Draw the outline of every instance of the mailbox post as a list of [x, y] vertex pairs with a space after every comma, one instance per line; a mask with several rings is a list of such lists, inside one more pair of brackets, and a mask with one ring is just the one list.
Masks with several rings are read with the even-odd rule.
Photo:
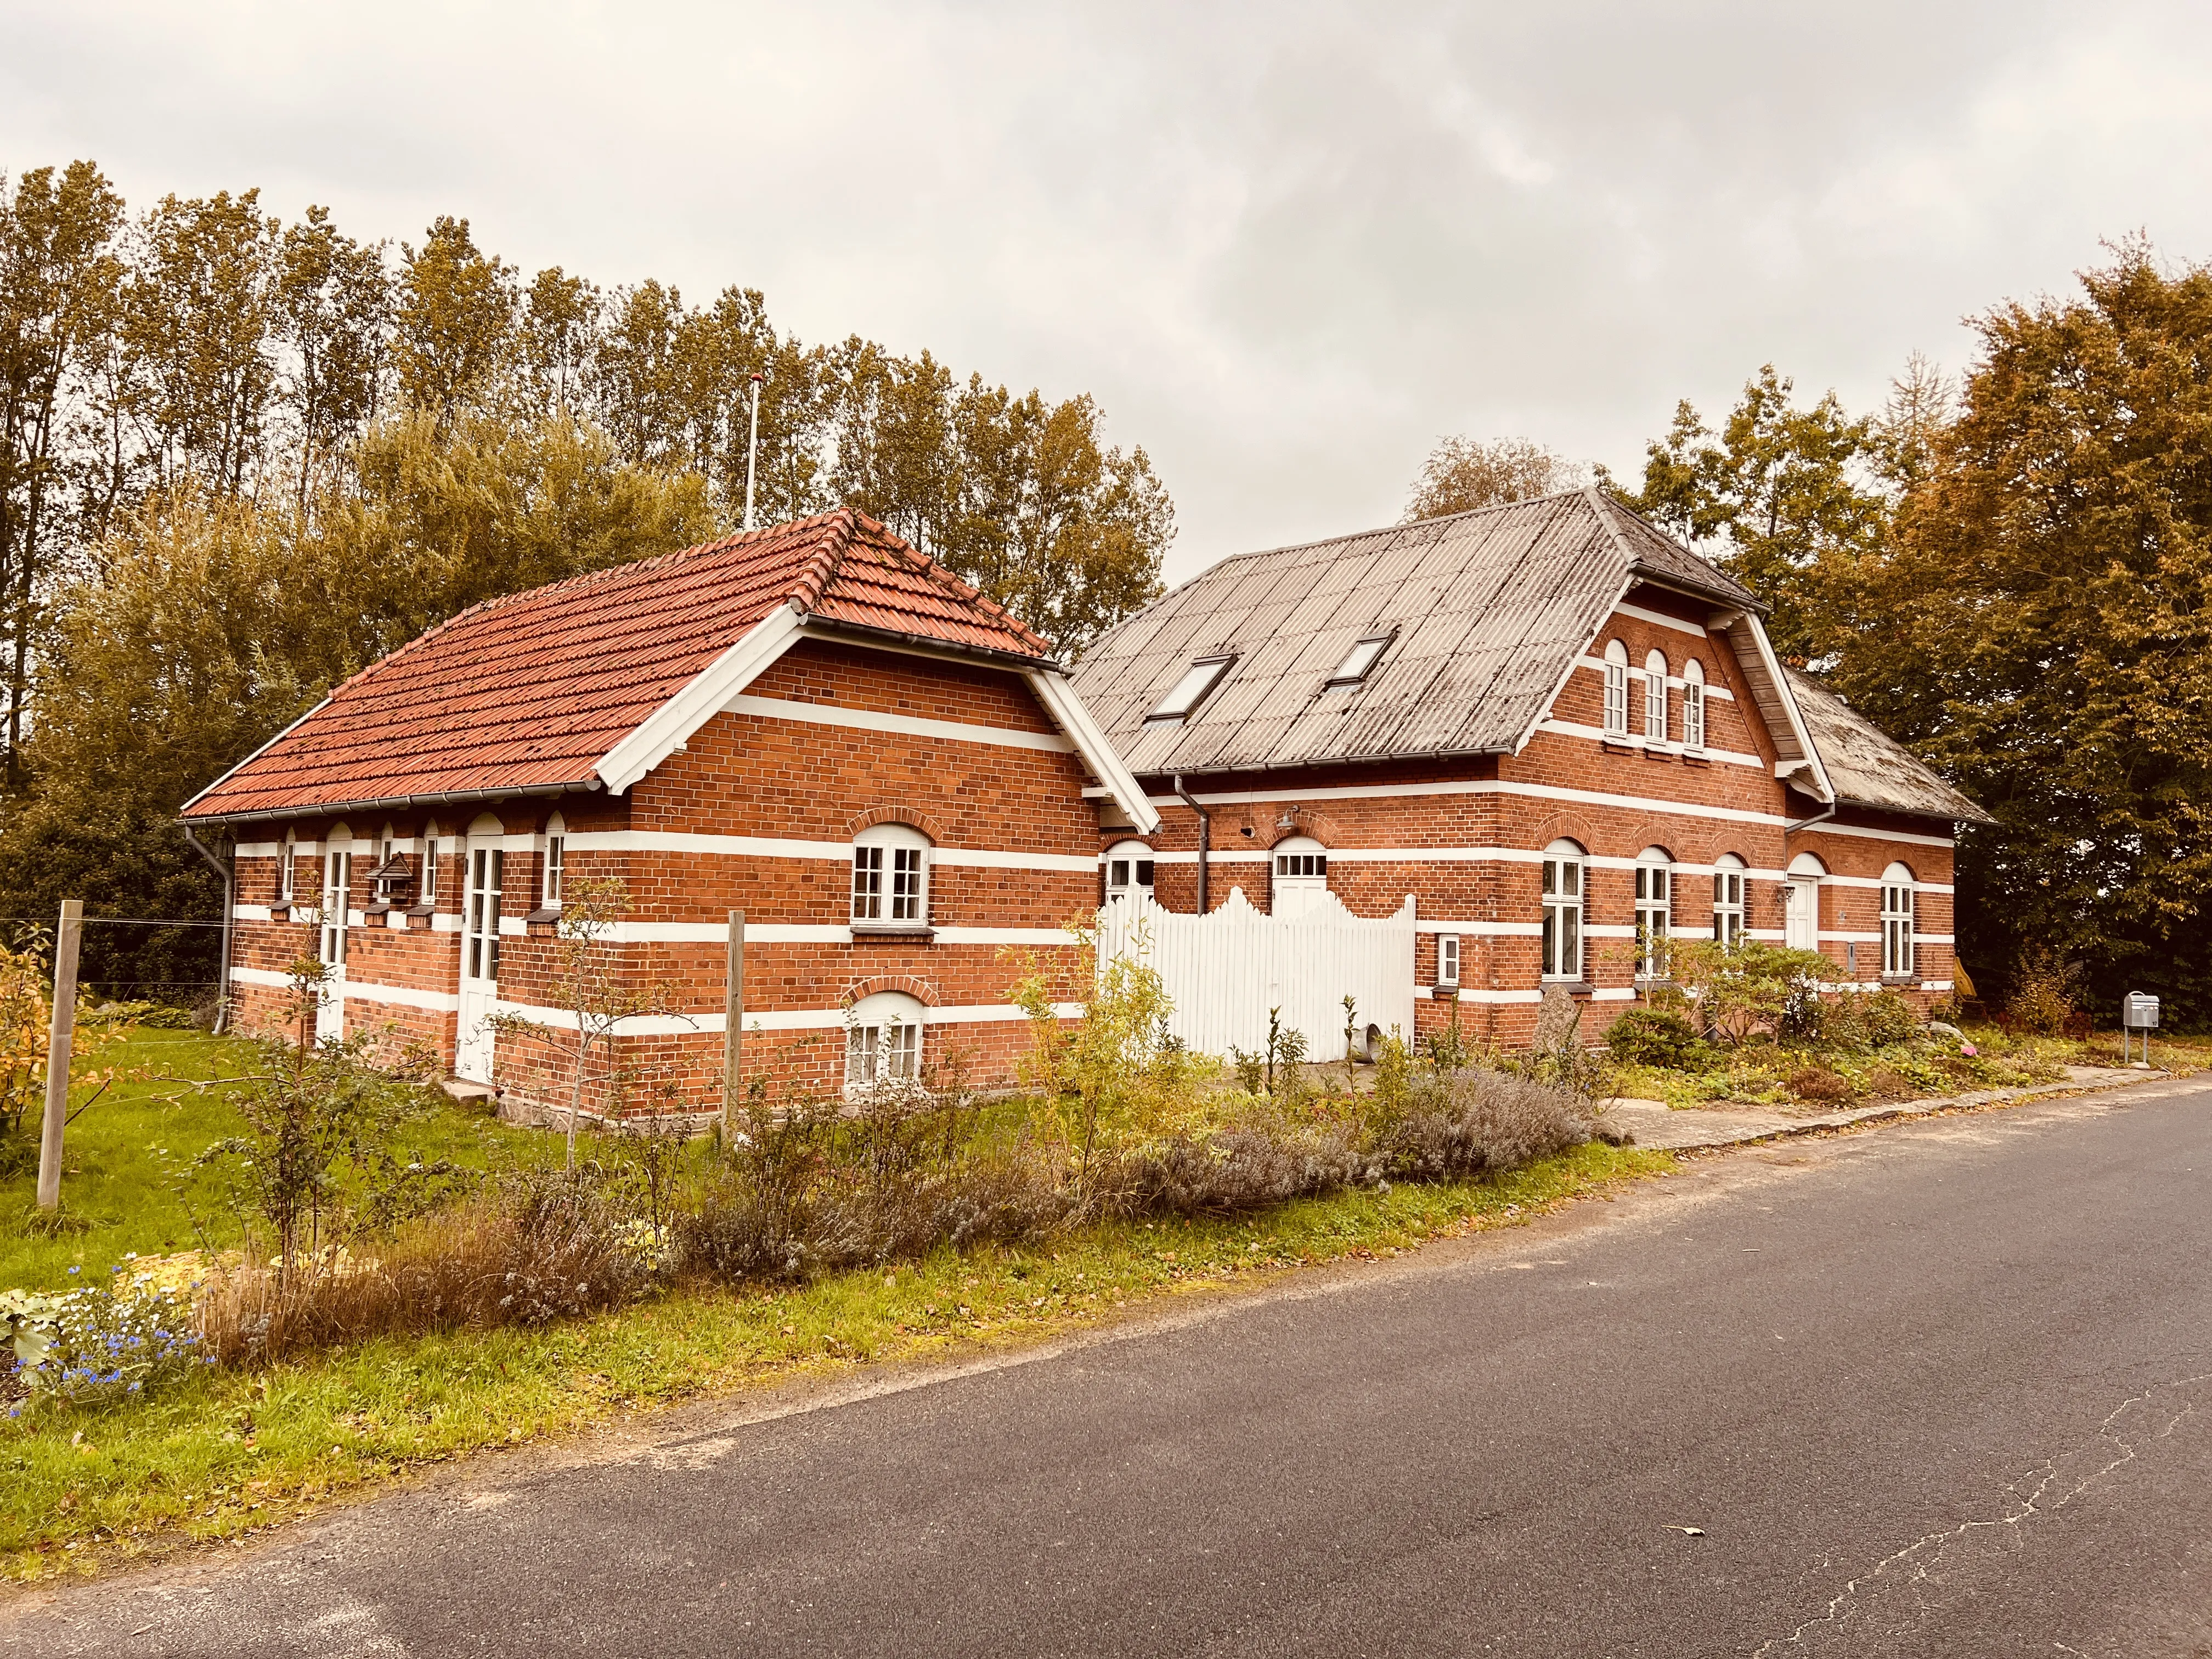
[[[2123, 1000], [2124, 1060], [2139, 1068], [2148, 1069], [2148, 1047], [2150, 1033], [2160, 1026], [2160, 998], [2147, 994], [2130, 993]], [[2133, 1042], [2138, 1033], [2142, 1042], [2142, 1060], [2133, 1060]]]

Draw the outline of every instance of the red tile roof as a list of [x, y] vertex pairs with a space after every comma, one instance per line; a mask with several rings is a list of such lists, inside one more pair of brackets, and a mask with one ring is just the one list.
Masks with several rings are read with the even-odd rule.
[[816, 619], [1042, 660], [1052, 645], [869, 517], [848, 508], [485, 602], [449, 619], [337, 687], [322, 705], [187, 804], [183, 815], [193, 820], [345, 808], [445, 796], [590, 786], [598, 761], [781, 605]]

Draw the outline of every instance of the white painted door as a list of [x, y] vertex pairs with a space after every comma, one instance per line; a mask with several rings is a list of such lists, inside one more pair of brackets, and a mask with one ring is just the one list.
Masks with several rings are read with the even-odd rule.
[[317, 1012], [316, 1038], [318, 1043], [343, 1038], [350, 877], [350, 851], [325, 852], [320, 917], [319, 957], [328, 970]]
[[1815, 879], [1793, 878], [1789, 882], [1785, 921], [1785, 942], [1789, 948], [1810, 951], [1818, 949], [1819, 884]]
[[455, 1072], [462, 1079], [488, 1084], [491, 1082], [495, 1036], [489, 1023], [497, 1000], [503, 852], [496, 848], [471, 843], [465, 854], [466, 885], [465, 890]]

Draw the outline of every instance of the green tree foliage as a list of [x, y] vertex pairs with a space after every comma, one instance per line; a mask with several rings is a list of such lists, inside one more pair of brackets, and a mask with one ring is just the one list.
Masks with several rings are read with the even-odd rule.
[[[0, 179], [0, 668], [7, 675], [5, 796], [0, 799], [0, 915], [43, 915], [73, 893], [115, 915], [215, 915], [216, 879], [173, 826], [177, 806], [342, 679], [440, 620], [489, 597], [711, 538], [744, 515], [755, 385], [758, 385], [757, 517], [773, 522], [850, 502], [885, 519], [1073, 652], [1156, 592], [1173, 508], [1143, 452], [1109, 446], [1091, 399], [1021, 396], [856, 338], [823, 349], [777, 331], [758, 290], [730, 286], [703, 307], [652, 279], [608, 291], [557, 267], [525, 275], [477, 244], [465, 218], [439, 216], [417, 246], [356, 241], [319, 206], [289, 226], [264, 212], [258, 191], [163, 199], [136, 220], [90, 162]], [[115, 984], [211, 977], [213, 934], [134, 933], [126, 950], [95, 927], [85, 947], [88, 979]]]
[[1427, 459], [1409, 496], [1402, 521], [1409, 523], [1578, 488], [1587, 482], [1585, 470], [1526, 438], [1509, 437], [1486, 443], [1459, 435], [1442, 440]]
[[1768, 626], [1779, 651], [1799, 664], [1823, 659], [1833, 653], [1859, 620], [1858, 577], [1862, 562], [1879, 551], [1892, 502], [1881, 465], [1884, 451], [1875, 422], [1848, 416], [1832, 392], [1808, 409], [1792, 404], [1793, 384], [1768, 365], [1752, 379], [1718, 434], [1711, 430], [1691, 403], [1680, 402], [1668, 434], [1649, 445], [1642, 491], [1626, 497], [1632, 506], [1737, 577], [1773, 607]]
[[2125, 988], [2166, 991], [2180, 1018], [2201, 1019], [2212, 984], [2212, 269], [2163, 270], [2147, 246], [2128, 244], [2108, 267], [2084, 274], [2079, 295], [2001, 306], [1980, 319], [1981, 359], [1966, 377], [1956, 420], [1934, 426], [1921, 477], [1903, 497], [1889, 554], [1868, 582], [1867, 621], [1842, 651], [1834, 679], [1855, 704], [1928, 757], [2000, 820], [1961, 844], [1960, 947], [1978, 977], [1995, 981], [2039, 945], [2082, 961], [2092, 1002], [2108, 1009]]

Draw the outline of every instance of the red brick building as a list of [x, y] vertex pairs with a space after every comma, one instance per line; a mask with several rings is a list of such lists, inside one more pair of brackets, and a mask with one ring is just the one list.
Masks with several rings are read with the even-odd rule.
[[625, 1020], [591, 1085], [594, 1110], [718, 1105], [725, 1031], [726, 912], [746, 912], [744, 1066], [834, 1088], [847, 1074], [848, 1025], [873, 1034], [860, 1066], [916, 1069], [963, 1055], [979, 1080], [1007, 1079], [1027, 1035], [1006, 992], [1018, 973], [1007, 945], [1069, 961], [1066, 921], [1094, 905], [1100, 811], [1152, 830], [1158, 819], [1090, 719], [1046, 641], [865, 515], [842, 511], [486, 603], [447, 622], [362, 672], [185, 807], [186, 822], [234, 838], [236, 902], [231, 978], [244, 1024], [265, 1026], [283, 999], [289, 963], [313, 956], [334, 968], [322, 1029], [428, 1044], [460, 1077], [499, 1084], [523, 1103], [567, 1095], [544, 1039], [487, 1025], [501, 1011], [574, 1030], [556, 981], [562, 892], [586, 877], [621, 876], [631, 903], [608, 937], [618, 983], [664, 988], [667, 1010]]
[[1238, 886], [1255, 904], [1279, 910], [1325, 887], [1358, 915], [1385, 915], [1415, 896], [1419, 1029], [1442, 1022], [1455, 991], [1463, 1029], [1509, 1043], [1527, 1039], [1546, 985], [1558, 982], [1592, 1004], [1594, 1032], [1662, 970], [1638, 940], [1671, 933], [1788, 940], [1829, 953], [1838, 984], [1898, 987], [1927, 1006], [1953, 987], [1953, 838], [1979, 811], [1843, 703], [1778, 661], [1750, 593], [1601, 492], [1591, 489], [1224, 561], [1106, 635], [1082, 662], [1074, 681], [1164, 822], [1152, 833], [1131, 813], [1109, 824], [1103, 854], [1108, 894], [1146, 887], [1170, 909], [1212, 908]]

